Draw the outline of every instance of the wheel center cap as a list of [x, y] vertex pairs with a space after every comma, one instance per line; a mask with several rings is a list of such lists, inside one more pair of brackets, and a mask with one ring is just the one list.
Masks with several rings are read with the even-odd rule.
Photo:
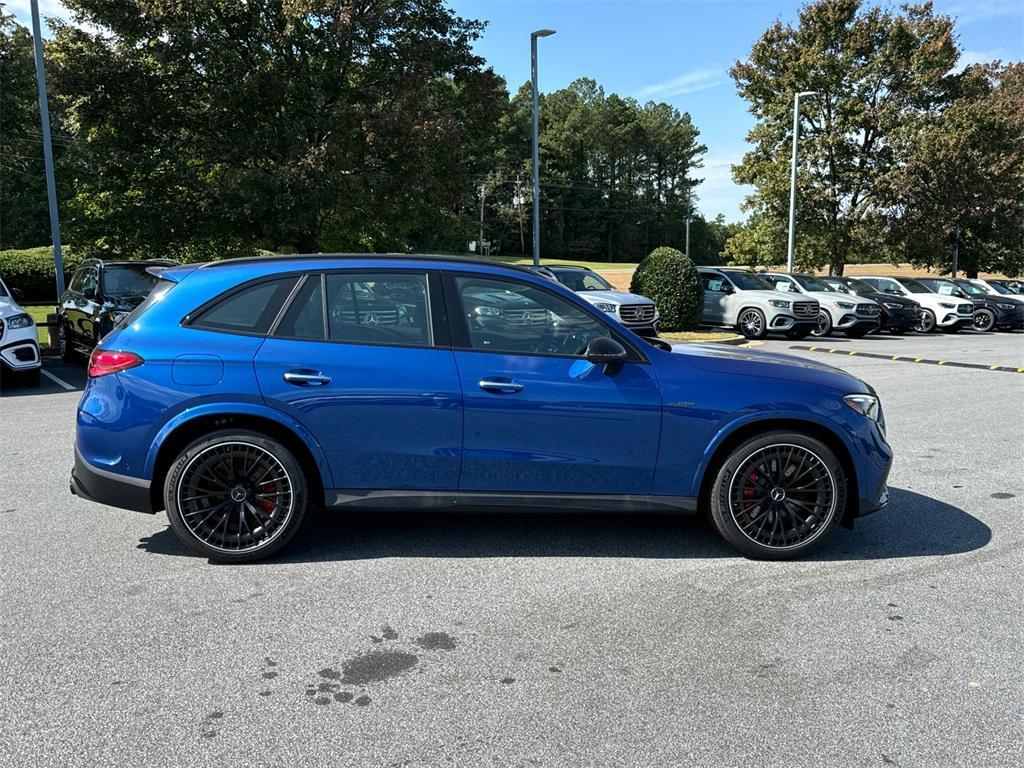
[[233, 502], [240, 503], [246, 500], [248, 494], [245, 488], [241, 486], [234, 486], [230, 492], [230, 497]]
[[780, 502], [786, 499], [786, 495], [785, 490], [779, 487], [776, 487], [771, 490], [770, 494], [770, 498], [775, 502]]

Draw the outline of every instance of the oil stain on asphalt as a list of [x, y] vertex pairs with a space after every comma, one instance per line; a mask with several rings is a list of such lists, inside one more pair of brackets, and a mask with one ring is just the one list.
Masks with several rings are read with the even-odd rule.
[[1000, 500], [1014, 498], [1015, 496], [1014, 494], [1005, 492], [998, 492], [990, 494], [991, 498]]

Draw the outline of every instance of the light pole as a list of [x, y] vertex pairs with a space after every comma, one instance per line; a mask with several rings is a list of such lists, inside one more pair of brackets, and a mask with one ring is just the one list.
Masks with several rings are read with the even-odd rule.
[[795, 237], [795, 213], [797, 170], [797, 152], [799, 132], [799, 107], [801, 98], [817, 95], [817, 91], [802, 91], [795, 94], [794, 98], [793, 121], [793, 136], [791, 170], [791, 182], [789, 216], [788, 244], [787, 253], [787, 271], [792, 272], [793, 268]]
[[38, 0], [31, 0], [31, 10], [36, 74], [46, 181], [51, 232], [54, 253], [57, 295], [59, 300], [64, 291], [64, 283], [63, 264], [51, 143], [47, 93], [44, 64]]
[[540, 266], [540, 203], [538, 131], [538, 87], [537, 64], [537, 39], [555, 34], [555, 30], [547, 29], [541, 29], [531, 33], [531, 66], [532, 88], [532, 156], [533, 188], [533, 260], [534, 266]]

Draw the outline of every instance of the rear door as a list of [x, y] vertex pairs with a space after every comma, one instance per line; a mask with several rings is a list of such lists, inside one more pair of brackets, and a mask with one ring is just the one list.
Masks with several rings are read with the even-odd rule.
[[622, 334], [566, 298], [535, 284], [506, 277], [446, 273], [444, 284], [457, 365], [464, 398], [463, 458], [459, 490], [468, 492], [608, 494], [649, 494], [661, 432], [661, 397], [653, 367], [634, 349], [628, 362], [611, 366], [591, 364], [581, 355], [592, 338]]
[[327, 455], [336, 490], [456, 490], [462, 437], [462, 398], [453, 353], [450, 347], [437, 276], [423, 271], [395, 270], [384, 271], [342, 270], [307, 275], [270, 336], [256, 354], [255, 367], [261, 390], [268, 403], [292, 415], [314, 435]]

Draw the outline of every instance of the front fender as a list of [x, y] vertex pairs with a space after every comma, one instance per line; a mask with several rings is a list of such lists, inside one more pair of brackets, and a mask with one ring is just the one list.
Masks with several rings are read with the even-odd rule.
[[259, 403], [239, 401], [230, 403], [219, 401], [206, 404], [201, 404], [186, 408], [173, 416], [161, 426], [152, 440], [146, 459], [144, 471], [144, 477], [153, 477], [157, 458], [161, 448], [169, 436], [179, 428], [196, 419], [204, 417], [250, 416], [268, 419], [291, 431], [304, 442], [312, 455], [319, 471], [323, 487], [328, 488], [333, 487], [333, 481], [329, 465], [323, 450], [316, 438], [300, 423], [287, 414]]

